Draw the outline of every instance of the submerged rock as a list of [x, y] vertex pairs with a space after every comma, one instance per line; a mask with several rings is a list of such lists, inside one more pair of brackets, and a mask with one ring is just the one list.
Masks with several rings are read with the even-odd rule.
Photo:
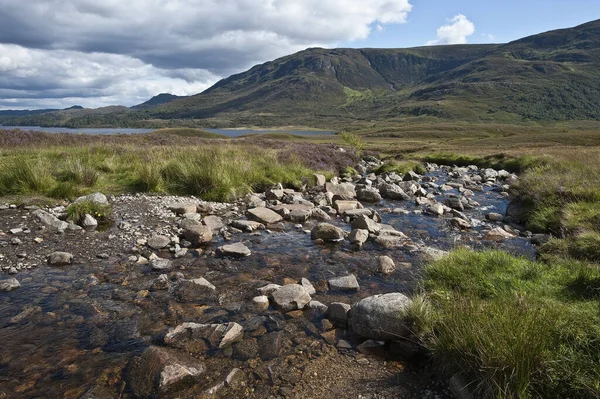
[[57, 251], [50, 254], [47, 259], [48, 264], [54, 266], [64, 266], [73, 264], [74, 256], [70, 253]]
[[392, 258], [388, 256], [380, 256], [376, 259], [378, 260], [378, 269], [379, 273], [386, 275], [388, 275], [394, 272], [396, 268], [395, 264]]
[[285, 312], [301, 309], [311, 301], [311, 297], [303, 286], [298, 284], [288, 284], [272, 292], [271, 297], [276, 307]]
[[217, 249], [218, 253], [224, 256], [238, 257], [238, 258], [250, 256], [251, 254], [250, 249], [240, 242], [236, 243], [222, 246]]
[[192, 280], [182, 279], [177, 281], [170, 289], [170, 293], [180, 301], [203, 301], [213, 299], [216, 293], [216, 287], [207, 280], [203, 278], [190, 279]]
[[0, 292], [8, 292], [16, 289], [20, 287], [20, 284], [18, 280], [14, 278], [9, 278], [11, 279], [0, 280]]
[[346, 291], [358, 291], [360, 288], [358, 282], [356, 278], [353, 274], [349, 274], [351, 275], [346, 276], [329, 279], [328, 283], [331, 290]]
[[202, 324], [190, 322], [183, 323], [174, 328], [170, 329], [164, 338], [164, 343], [170, 346], [186, 350], [192, 353], [201, 353], [207, 350], [214, 349], [220, 349], [242, 340], [244, 335], [243, 327], [239, 324], [234, 322], [221, 324]]

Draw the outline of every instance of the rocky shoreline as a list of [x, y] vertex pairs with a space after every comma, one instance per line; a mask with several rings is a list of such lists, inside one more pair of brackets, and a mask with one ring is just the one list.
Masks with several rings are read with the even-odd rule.
[[[0, 304], [10, 317], [0, 319], [4, 331], [39, 324], [57, 327], [56, 322], [105, 337], [90, 343], [77, 336], [88, 357], [92, 351], [119, 352], [118, 361], [90, 365], [88, 372], [101, 366], [115, 375], [95, 382], [83, 392], [73, 390], [72, 397], [107, 398], [118, 392], [126, 397], [325, 397], [314, 384], [331, 385], [331, 397], [446, 397], [451, 395], [443, 376], [424, 378], [417, 373], [412, 383], [383, 384], [378, 378], [402, 374], [408, 359], [421, 359], [421, 349], [411, 339], [410, 326], [404, 321], [404, 310], [412, 304], [406, 282], [418, 283], [418, 263], [444, 256], [450, 245], [514, 245], [514, 251], [533, 251], [526, 240], [533, 237], [502, 210], [480, 204], [476, 199], [491, 197], [505, 208], [510, 183], [518, 177], [506, 171], [427, 165], [427, 175], [372, 172], [382, 164], [376, 159], [364, 159], [357, 167], [358, 175], [328, 180], [320, 174], [301, 192], [276, 186], [233, 203], [208, 203], [192, 197], [93, 194], [78, 201], [96, 202], [112, 207], [110, 222], [104, 225], [88, 213], [76, 224], [67, 218], [67, 205], [42, 209], [7, 204], [0, 206], [0, 266], [6, 276], [0, 280]], [[373, 381], [362, 385], [348, 382], [364, 368]], [[40, 291], [44, 299], [31, 298], [24, 306], [15, 303], [22, 293], [31, 296]], [[84, 307], [73, 326], [71, 308]], [[45, 377], [31, 378], [32, 393]], [[319, 364], [315, 379], [308, 374], [312, 364]], [[14, 360], [8, 352], [1, 360], [3, 364]], [[410, 221], [410, 232], [398, 227]], [[45, 270], [50, 270], [51, 280], [45, 280]], [[443, 244], [436, 248], [437, 234]], [[48, 313], [64, 314], [53, 319]]]

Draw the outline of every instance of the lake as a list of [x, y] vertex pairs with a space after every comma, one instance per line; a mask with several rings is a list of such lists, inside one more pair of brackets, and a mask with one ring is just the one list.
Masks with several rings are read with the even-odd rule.
[[[152, 132], [157, 129], [142, 129], [120, 128], [82, 128], [76, 129], [56, 127], [21, 126], [0, 126], [0, 130], [12, 130], [14, 129], [40, 131], [50, 133], [71, 133], [94, 134], [135, 134]], [[330, 135], [335, 132], [329, 131], [314, 131], [292, 130], [264, 130], [242, 129], [210, 129], [208, 128], [203, 130], [213, 133], [224, 135], [230, 137], [237, 137], [250, 134], [285, 133], [296, 135], [308, 136], [313, 135]]]

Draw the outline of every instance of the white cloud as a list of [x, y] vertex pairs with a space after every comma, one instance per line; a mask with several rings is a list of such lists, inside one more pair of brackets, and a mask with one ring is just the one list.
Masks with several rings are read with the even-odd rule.
[[448, 21], [449, 23], [438, 28], [437, 33], [437, 39], [427, 42], [427, 45], [456, 44], [463, 44], [467, 43], [467, 37], [471, 35], [475, 32], [475, 25], [467, 19], [467, 17], [461, 14], [458, 14]]
[[[405, 23], [412, 6], [408, 0], [135, 0], [69, 0], [0, 0], [0, 43], [12, 46], [9, 51], [0, 52], [0, 90], [19, 90], [10, 79], [20, 82], [22, 94], [33, 93], [41, 99], [46, 91], [34, 71], [42, 71], [47, 83], [65, 89], [77, 87], [88, 95], [94, 93], [104, 83], [103, 91], [111, 90], [117, 82], [130, 81], [138, 94], [146, 90], [190, 92], [217, 79], [246, 69], [252, 65], [313, 46], [334, 46], [339, 43], [363, 39], [388, 24]], [[108, 95], [107, 101], [129, 99], [128, 104], [134, 101], [132, 96]], [[40, 57], [49, 60], [51, 72], [44, 72], [39, 62]], [[20, 67], [3, 70], [18, 63]], [[8, 97], [0, 94], [6, 103]]]

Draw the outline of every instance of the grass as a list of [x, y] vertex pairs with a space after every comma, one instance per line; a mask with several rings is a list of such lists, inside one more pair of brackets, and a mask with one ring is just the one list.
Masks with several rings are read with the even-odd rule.
[[536, 166], [543, 165], [546, 161], [540, 157], [528, 156], [511, 156], [504, 153], [494, 154], [483, 156], [476, 156], [462, 155], [454, 153], [435, 153], [422, 157], [423, 161], [444, 165], [457, 166], [464, 166], [475, 165], [482, 168], [486, 168], [503, 169], [515, 173], [519, 173]]
[[470, 382], [477, 398], [561, 398], [565, 397], [594, 398], [600, 396], [600, 315], [598, 310], [600, 295], [600, 270], [585, 263], [556, 258], [546, 264], [512, 256], [502, 251], [475, 252], [459, 248], [444, 259], [433, 263], [426, 268], [424, 283], [425, 292], [432, 305], [434, 315], [423, 316], [422, 339], [433, 354], [451, 373], [460, 372]]
[[99, 204], [94, 202], [88, 201], [82, 201], [80, 202], [76, 202], [70, 205], [67, 209], [67, 213], [69, 220], [73, 220], [76, 224], [77, 223], [81, 222], [86, 214], [88, 214], [92, 216], [96, 219], [101, 222], [106, 220], [110, 218], [111, 211], [111, 207], [108, 205]]
[[390, 173], [394, 172], [401, 176], [411, 171], [413, 171], [419, 174], [425, 174], [426, 170], [422, 163], [415, 161], [399, 161], [391, 160], [385, 162], [373, 172], [377, 174]]

